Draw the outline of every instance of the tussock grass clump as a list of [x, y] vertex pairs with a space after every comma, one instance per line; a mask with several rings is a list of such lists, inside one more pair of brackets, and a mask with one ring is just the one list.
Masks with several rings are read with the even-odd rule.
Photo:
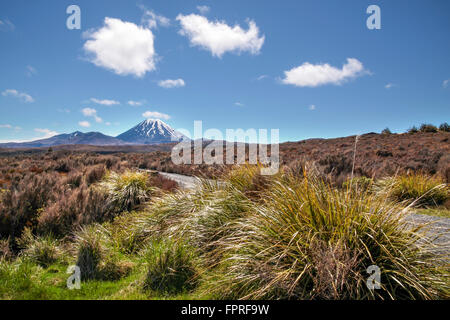
[[168, 294], [175, 294], [191, 290], [196, 287], [197, 281], [196, 277], [197, 271], [197, 263], [195, 254], [195, 250], [191, 247], [181, 242], [177, 242], [170, 240], [153, 242], [148, 248], [146, 254], [146, 258], [148, 262], [148, 269], [144, 283], [144, 290], [152, 290], [159, 293]]
[[207, 263], [211, 263], [221, 257], [212, 257], [217, 253], [213, 250], [220, 239], [230, 232], [233, 221], [243, 217], [252, 209], [253, 204], [243, 192], [230, 184], [206, 180], [202, 180], [202, 184], [198, 189], [187, 191], [183, 190], [165, 196], [155, 201], [148, 210], [147, 223], [147, 229], [151, 231], [153, 237], [160, 238], [169, 238], [180, 239], [197, 248], [201, 256], [208, 256]]
[[356, 177], [352, 179], [349, 179], [342, 184], [343, 189], [351, 189], [357, 192], [360, 191], [367, 191], [372, 189], [374, 184], [374, 179], [363, 176], [359, 176], [361, 177]]
[[85, 281], [94, 279], [99, 280], [117, 280], [128, 274], [131, 270], [133, 264], [128, 261], [121, 261], [119, 255], [114, 250], [111, 237], [111, 232], [104, 226], [98, 224], [94, 224], [85, 227], [75, 234], [75, 248], [77, 252], [77, 258], [76, 265], [80, 267], [81, 279]]
[[262, 197], [265, 190], [269, 189], [272, 179], [267, 176], [261, 174], [262, 165], [250, 165], [246, 164], [248, 165], [234, 167], [231, 171], [228, 172], [225, 178], [229, 186], [243, 193], [245, 196], [254, 200], [258, 200]]
[[106, 255], [108, 249], [106, 244], [107, 238], [107, 230], [100, 225], [96, 224], [84, 227], [75, 235], [75, 245], [77, 252], [77, 260], [76, 265], [80, 268], [82, 280], [90, 280], [98, 277], [100, 272], [100, 263]]
[[[229, 299], [423, 299], [442, 297], [445, 285], [442, 281], [442, 275], [437, 266], [440, 257], [431, 255], [432, 244], [421, 234], [421, 228], [413, 229], [403, 221], [407, 211], [401, 204], [388, 201], [387, 197], [373, 192], [335, 189], [312, 173], [304, 171], [304, 179], [284, 177], [282, 181], [276, 181], [268, 193], [264, 204], [255, 203], [253, 213], [235, 221], [231, 233], [218, 240], [216, 250], [220, 256], [224, 257], [204, 283], [204, 290], [216, 298]], [[372, 265], [378, 266], [381, 271], [381, 290], [371, 290], [365, 285], [368, 277], [367, 268]]]
[[114, 247], [120, 252], [127, 254], [132, 254], [142, 249], [146, 242], [152, 235], [151, 229], [148, 228], [146, 224], [146, 215], [140, 212], [136, 212], [132, 212], [123, 214], [115, 218], [109, 228], [111, 231], [111, 237]]
[[129, 211], [135, 208], [139, 205], [148, 200], [151, 189], [148, 183], [148, 176], [146, 173], [127, 171], [123, 174], [111, 173], [106, 177], [106, 180], [103, 184], [107, 189], [111, 197], [111, 201], [119, 211]]
[[216, 190], [215, 198], [205, 202], [203, 208], [183, 217], [180, 221], [177, 231], [181, 238], [185, 239], [198, 248], [203, 256], [205, 257], [207, 262], [213, 264], [216, 260], [221, 259], [221, 254], [215, 250], [221, 239], [231, 232], [231, 229], [234, 228], [234, 222], [246, 216], [252, 209], [252, 204], [240, 191], [233, 189], [229, 189], [225, 191]]
[[18, 241], [19, 246], [22, 247], [21, 255], [27, 259], [45, 268], [56, 262], [60, 258], [62, 254], [62, 250], [59, 246], [59, 242], [50, 235], [39, 237], [35, 237], [31, 232], [30, 228], [25, 228], [23, 233], [21, 237]]
[[437, 176], [431, 176], [420, 173], [408, 173], [410, 174], [405, 174], [387, 178], [380, 180], [377, 184], [378, 189], [384, 190], [390, 194], [391, 198], [397, 201], [414, 201], [414, 205], [419, 207], [428, 206], [437, 206], [443, 204], [450, 198], [449, 187], [445, 183], [443, 179]]

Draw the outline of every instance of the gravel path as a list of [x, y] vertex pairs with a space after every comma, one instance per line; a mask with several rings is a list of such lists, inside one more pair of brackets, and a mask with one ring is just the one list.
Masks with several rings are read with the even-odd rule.
[[427, 236], [434, 237], [438, 236], [434, 241], [435, 244], [440, 245], [440, 248], [435, 249], [437, 253], [446, 253], [450, 261], [450, 218], [436, 217], [419, 214], [412, 214], [408, 216], [407, 220], [412, 226], [416, 226], [425, 224], [429, 223], [430, 224]]
[[159, 172], [160, 175], [166, 178], [174, 181], [178, 183], [181, 188], [186, 189], [190, 189], [194, 188], [200, 184], [200, 180], [196, 177], [188, 176], [172, 173]]

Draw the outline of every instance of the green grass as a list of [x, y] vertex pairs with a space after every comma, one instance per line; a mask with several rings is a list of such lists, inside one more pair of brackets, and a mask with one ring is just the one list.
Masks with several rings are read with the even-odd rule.
[[[53, 265], [46, 270], [39, 269], [35, 266], [31, 266], [26, 268], [21, 268], [16, 272], [9, 274], [10, 282], [0, 280], [0, 297], [3, 299], [41, 299], [70, 300], [83, 299], [109, 299], [114, 298], [114, 294], [127, 287], [133, 280], [132, 275], [117, 282], [107, 281], [94, 281], [82, 282], [80, 290], [69, 290], [65, 284], [69, 275], [65, 273], [67, 266]], [[126, 299], [127, 297], [131, 299], [141, 298], [145, 300], [146, 296], [134, 291], [119, 297]]]
[[80, 289], [69, 290], [66, 284], [67, 278], [71, 275], [66, 273], [69, 264], [54, 264], [45, 269], [33, 263], [22, 261], [18, 261], [15, 263], [0, 262], [0, 299], [5, 300], [102, 300], [136, 300], [159, 299], [195, 299], [197, 296], [188, 293], [178, 294], [169, 296], [164, 294], [160, 295], [154, 292], [149, 292], [142, 289], [142, 284], [147, 272], [145, 260], [139, 259], [134, 259], [135, 266], [130, 274], [116, 281], [92, 280], [86, 281], [82, 281]]
[[147, 273], [144, 282], [144, 289], [168, 295], [186, 292], [190, 291], [196, 287], [197, 283], [197, 258], [195, 253], [195, 249], [181, 242], [175, 242], [171, 240], [153, 241], [149, 246], [144, 254], [148, 267]]
[[23, 261], [19, 261], [12, 263], [0, 259], [0, 299], [45, 299], [46, 297], [45, 291], [48, 289], [41, 283], [40, 277], [41, 273], [41, 269], [29, 262]]

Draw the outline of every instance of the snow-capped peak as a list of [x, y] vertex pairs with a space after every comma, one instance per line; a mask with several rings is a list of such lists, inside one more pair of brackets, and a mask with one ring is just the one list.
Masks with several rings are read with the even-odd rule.
[[159, 119], [146, 119], [133, 128], [122, 134], [117, 137], [122, 140], [135, 143], [150, 144], [176, 142], [183, 140], [183, 135], [173, 129], [167, 124], [163, 121]]

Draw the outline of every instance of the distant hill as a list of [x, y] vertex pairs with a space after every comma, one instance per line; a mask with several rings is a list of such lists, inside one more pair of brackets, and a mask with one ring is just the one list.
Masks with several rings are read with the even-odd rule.
[[[279, 148], [281, 165], [301, 171], [301, 165], [307, 162], [314, 162], [322, 174], [334, 176], [340, 181], [344, 181], [354, 169], [355, 176], [363, 176], [376, 177], [391, 176], [399, 172], [410, 171], [422, 171], [428, 174], [440, 173], [450, 184], [450, 132], [426, 133], [420, 132], [412, 134], [381, 134], [371, 133], [360, 135], [357, 140], [355, 136], [326, 139], [310, 139], [294, 142], [288, 142], [280, 143]], [[59, 150], [81, 152], [93, 152], [105, 154], [122, 153], [152, 153], [148, 165], [158, 170], [188, 175], [195, 175], [213, 178], [221, 175], [228, 168], [219, 165], [207, 166], [200, 164], [175, 165], [170, 160], [172, 147], [177, 143], [161, 143], [163, 144], [98, 146], [88, 145], [76, 145], [72, 144], [53, 147], [53, 151]], [[23, 144], [19, 147], [1, 148], [0, 155], [32, 154], [33, 153], [46, 152], [48, 147], [27, 147]], [[249, 147], [246, 143], [246, 158], [248, 161], [248, 153]], [[224, 158], [227, 152], [224, 144]], [[209, 141], [204, 141], [203, 145], [207, 145]], [[356, 153], [354, 156], [355, 146], [356, 141]], [[269, 156], [271, 151], [269, 147]]]
[[65, 145], [79, 145], [102, 146], [115, 146], [138, 145], [152, 145], [177, 142], [187, 138], [180, 133], [171, 128], [169, 125], [158, 119], [149, 119], [143, 121], [134, 127], [116, 137], [109, 136], [98, 132], [91, 132], [85, 133], [78, 131], [68, 134], [62, 134], [54, 136], [50, 138], [20, 143], [13, 142], [0, 144], [0, 148], [32, 148], [49, 147]]
[[50, 138], [21, 143], [8, 143], [0, 144], [0, 147], [5, 148], [26, 148], [47, 147], [61, 145], [85, 145], [104, 146], [119, 145], [123, 145], [127, 144], [127, 143], [116, 138], [109, 136], [103, 134], [99, 132], [92, 132], [84, 133], [78, 131], [68, 134], [62, 134], [54, 136]]

